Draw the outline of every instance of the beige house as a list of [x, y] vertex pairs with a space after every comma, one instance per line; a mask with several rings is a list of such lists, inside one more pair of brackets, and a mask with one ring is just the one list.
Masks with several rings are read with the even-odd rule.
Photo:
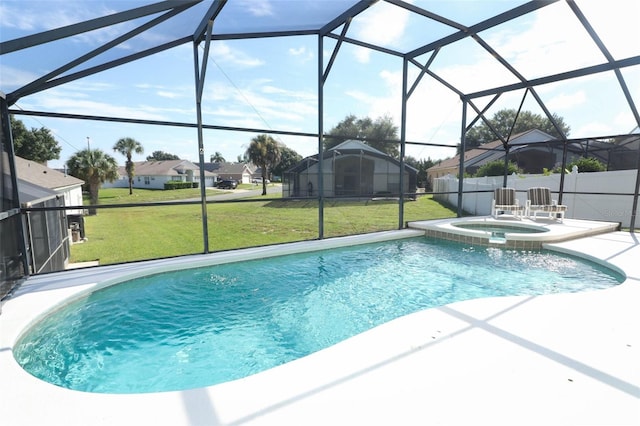
[[[152, 161], [134, 162], [135, 166], [134, 170], [135, 174], [133, 181], [133, 188], [148, 189], [164, 189], [164, 183], [171, 181], [194, 182], [200, 183], [200, 170], [198, 166], [187, 160], [163, 160], [161, 161]], [[124, 165], [118, 168], [119, 178], [113, 182], [105, 182], [101, 187], [128, 188], [128, 178]], [[205, 171], [205, 187], [213, 187], [215, 180], [215, 174]]]
[[257, 169], [251, 164], [236, 162], [218, 162], [216, 163], [204, 163], [204, 169], [209, 172], [215, 175], [218, 180], [231, 179], [235, 180], [239, 183], [251, 183]]
[[[541, 173], [543, 167], [551, 169], [562, 159], [562, 149], [551, 147], [544, 143], [554, 140], [553, 136], [536, 129], [513, 135], [509, 141], [510, 151], [510, 159], [515, 162], [527, 173]], [[496, 140], [482, 145], [477, 148], [468, 150], [464, 154], [464, 167], [466, 173], [473, 174], [484, 164], [505, 158], [505, 152], [502, 141]], [[431, 183], [434, 179], [448, 175], [459, 176], [460, 154], [442, 161], [427, 170], [427, 178]]]
[[[433, 179], [449, 175], [458, 176], [460, 161], [460, 155], [456, 155], [455, 157], [443, 160], [439, 163], [427, 169], [427, 178], [431, 183]], [[494, 141], [483, 145], [482, 144], [483, 149], [473, 149], [469, 150], [464, 153], [464, 162], [466, 167], [473, 159], [475, 159], [481, 155], [487, 153], [487, 150], [502, 148], [502, 141]]]

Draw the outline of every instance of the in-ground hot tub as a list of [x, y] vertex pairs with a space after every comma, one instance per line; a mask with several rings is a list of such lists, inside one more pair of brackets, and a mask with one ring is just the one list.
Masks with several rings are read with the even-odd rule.
[[507, 234], [533, 234], [549, 232], [549, 229], [543, 227], [538, 225], [534, 225], [515, 223], [478, 222], [477, 220], [472, 222], [456, 222], [452, 223], [453, 226], [459, 228], [467, 230], [478, 231], [489, 233], [492, 237], [505, 238]]
[[544, 243], [558, 242], [618, 230], [618, 224], [607, 222], [599, 222], [576, 220], [572, 219], [566, 222], [536, 222], [528, 219], [518, 220], [508, 220], [498, 219], [488, 216], [480, 217], [444, 219], [439, 221], [429, 221], [409, 222], [408, 227], [415, 229], [424, 229], [427, 236], [455, 241], [467, 244], [480, 245], [494, 245], [510, 249], [541, 249]]
[[[482, 240], [481, 244], [488, 245], [503, 245], [507, 243], [507, 239], [514, 241], [526, 241], [528, 236], [535, 234], [549, 233], [549, 229], [539, 225], [527, 224], [516, 222], [476, 221], [466, 221], [452, 222], [451, 225], [456, 228], [466, 231], [470, 231], [470, 234], [465, 233], [466, 236], [481, 238]], [[479, 243], [476, 240], [475, 244]]]

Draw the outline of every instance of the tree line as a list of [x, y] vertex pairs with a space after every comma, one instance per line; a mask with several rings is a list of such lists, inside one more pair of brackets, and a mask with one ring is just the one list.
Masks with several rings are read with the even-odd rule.
[[[349, 139], [357, 138], [377, 149], [395, 158], [399, 157], [398, 143], [388, 143], [398, 140], [398, 129], [389, 116], [380, 117], [374, 120], [368, 117], [359, 118], [354, 115], [349, 115], [328, 132], [324, 140], [324, 149], [328, 150]], [[92, 205], [97, 204], [101, 184], [118, 179], [118, 165], [115, 158], [99, 149], [92, 149], [88, 147], [73, 154], [65, 163], [68, 173], [84, 181]], [[238, 162], [251, 162], [262, 170], [263, 195], [266, 195], [266, 180], [274, 175], [282, 176], [284, 172], [302, 160], [301, 155], [269, 135], [261, 134], [251, 139], [249, 146], [242, 157], [238, 156]], [[23, 158], [42, 163], [59, 158], [61, 147], [47, 128], [34, 129], [28, 130], [22, 122], [11, 116], [11, 122], [15, 154]], [[133, 194], [133, 182], [135, 175], [135, 164], [132, 159], [134, 154], [142, 154], [145, 150], [140, 142], [130, 137], [123, 137], [114, 144], [113, 150], [126, 157], [125, 166], [129, 187], [129, 195]], [[434, 164], [432, 160], [418, 160], [410, 156], [405, 158], [406, 163], [418, 169], [418, 185], [426, 185], [426, 170]], [[156, 161], [179, 160], [179, 156], [158, 150], [146, 157], [146, 161]], [[210, 158], [210, 162], [226, 162], [222, 154], [216, 151]], [[95, 214], [95, 209], [90, 209], [90, 214]]]

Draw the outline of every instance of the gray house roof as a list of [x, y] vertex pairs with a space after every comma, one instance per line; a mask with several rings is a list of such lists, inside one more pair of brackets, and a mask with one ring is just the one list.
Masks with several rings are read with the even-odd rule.
[[[163, 160], [159, 161], [151, 161], [135, 162], [135, 176], [177, 176], [184, 175], [189, 170], [199, 173], [199, 167], [193, 163], [187, 160]], [[124, 166], [118, 167], [118, 174], [122, 176], [126, 176], [126, 171]], [[205, 171], [205, 175], [212, 175], [212, 173]]]
[[[334, 157], [334, 155], [349, 154], [366, 154], [372, 157], [382, 158], [394, 164], [399, 165], [399, 161], [385, 153], [374, 148], [361, 141], [355, 140], [347, 140], [336, 146], [323, 151], [323, 159], [329, 159]], [[306, 157], [291, 167], [284, 173], [298, 173], [302, 170], [306, 169], [311, 165], [310, 161], [316, 162], [318, 158], [318, 154]], [[417, 169], [405, 163], [404, 165], [405, 169], [410, 171], [413, 173], [417, 173]]]
[[39, 163], [16, 156], [15, 159], [17, 175], [19, 179], [29, 183], [40, 187], [54, 190], [58, 190], [73, 186], [78, 186], [84, 184], [83, 180], [71, 176], [50, 168]]
[[366, 152], [373, 153], [380, 156], [387, 156], [387, 154], [372, 147], [363, 142], [356, 140], [347, 140], [329, 149], [328, 151], [350, 150], [361, 150]]
[[[486, 143], [477, 148], [469, 150], [464, 153], [465, 169], [487, 163], [504, 157], [504, 150], [502, 141], [498, 140]], [[511, 153], [519, 147], [537, 143], [547, 142], [555, 138], [546, 133], [536, 129], [532, 129], [515, 135], [509, 140], [509, 145], [513, 147]], [[435, 171], [459, 166], [460, 159], [460, 155], [456, 155], [455, 157], [444, 160], [428, 169], [430, 171]]]
[[241, 163], [223, 162], [217, 162], [215, 163], [204, 163], [203, 166], [206, 170], [214, 173], [220, 175], [240, 175], [246, 172], [253, 173], [255, 168], [252, 164]]
[[78, 187], [82, 185], [84, 181], [50, 168], [39, 163], [16, 156], [15, 161], [18, 180], [18, 184], [19, 198], [21, 203], [33, 203], [52, 198], [69, 188]]

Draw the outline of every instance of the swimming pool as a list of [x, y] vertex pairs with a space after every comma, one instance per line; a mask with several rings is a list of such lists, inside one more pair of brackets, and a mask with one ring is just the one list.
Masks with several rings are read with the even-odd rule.
[[623, 281], [620, 275], [593, 264], [549, 252], [516, 251], [466, 245], [423, 238], [422, 237], [294, 255], [158, 274], [129, 281], [97, 291], [54, 312], [25, 333], [14, 348], [14, 356], [25, 369], [37, 377], [63, 387], [91, 392], [112, 393], [137, 393], [196, 388], [241, 378], [310, 354], [397, 317], [413, 312], [461, 300], [491, 296], [572, 292], [613, 286]]

